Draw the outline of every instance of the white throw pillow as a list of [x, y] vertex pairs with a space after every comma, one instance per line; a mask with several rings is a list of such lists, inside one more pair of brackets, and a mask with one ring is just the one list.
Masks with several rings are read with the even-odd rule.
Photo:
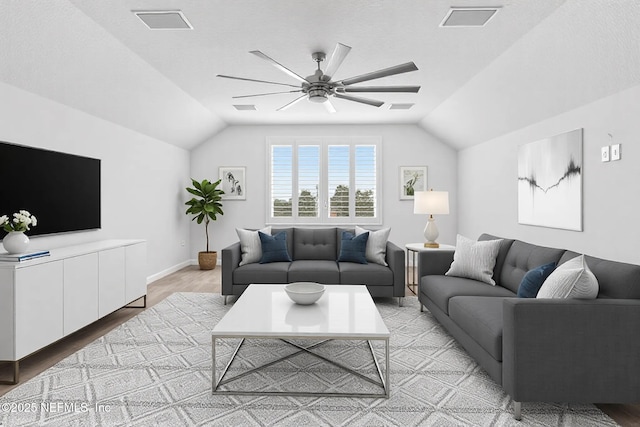
[[599, 287], [597, 279], [588, 267], [584, 255], [582, 255], [572, 259], [557, 267], [544, 282], [537, 295], [536, 298], [594, 299], [597, 298]]
[[502, 240], [475, 241], [457, 234], [456, 248], [454, 254], [454, 259], [449, 269], [444, 275], [473, 279], [487, 283], [491, 285], [495, 285], [493, 278], [493, 271]]
[[[242, 258], [239, 266], [252, 263], [256, 263], [260, 261], [262, 257], [262, 253], [261, 242], [257, 231], [235, 228], [240, 241], [241, 246]], [[259, 230], [259, 231], [265, 234], [271, 235], [271, 225]]]
[[364, 229], [356, 225], [355, 230], [356, 237], [369, 231], [369, 237], [367, 241], [366, 248], [365, 257], [367, 261], [387, 266], [388, 265], [385, 260], [386, 256], [386, 247], [391, 228], [386, 228], [374, 231]]

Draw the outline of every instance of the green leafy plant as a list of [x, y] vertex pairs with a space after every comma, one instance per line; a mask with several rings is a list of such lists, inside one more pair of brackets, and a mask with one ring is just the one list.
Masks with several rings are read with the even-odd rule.
[[218, 186], [221, 180], [212, 183], [206, 179], [201, 182], [192, 179], [192, 183], [193, 187], [188, 187], [185, 189], [195, 197], [185, 203], [190, 207], [186, 210], [186, 214], [191, 214], [195, 216], [192, 220], [196, 220], [198, 224], [205, 223], [206, 247], [206, 252], [209, 252], [209, 237], [208, 228], [209, 222], [217, 220], [217, 215], [223, 215], [221, 199], [224, 192]]
[[30, 227], [33, 227], [37, 225], [37, 218], [25, 210], [21, 210], [18, 212], [13, 214], [13, 220], [10, 220], [8, 216], [4, 215], [0, 216], [0, 226], [7, 232], [14, 232], [12, 231], [22, 232], [30, 230]]

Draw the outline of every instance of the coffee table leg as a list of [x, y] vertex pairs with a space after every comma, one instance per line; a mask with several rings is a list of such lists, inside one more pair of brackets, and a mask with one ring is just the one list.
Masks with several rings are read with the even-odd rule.
[[385, 339], [385, 387], [386, 397], [388, 398], [390, 394], [390, 357], [389, 342], [389, 338]]

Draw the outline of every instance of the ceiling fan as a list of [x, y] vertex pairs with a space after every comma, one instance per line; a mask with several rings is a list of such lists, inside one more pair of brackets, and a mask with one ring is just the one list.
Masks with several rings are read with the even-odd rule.
[[419, 70], [413, 62], [409, 62], [391, 67], [349, 78], [335, 81], [332, 78], [352, 48], [338, 42], [325, 69], [321, 70], [320, 63], [326, 59], [326, 54], [322, 52], [316, 52], [312, 54], [312, 58], [317, 64], [317, 69], [314, 74], [304, 78], [276, 61], [260, 51], [249, 52], [268, 62], [291, 77], [297, 80], [301, 84], [297, 85], [217, 74], [217, 77], [292, 87], [298, 90], [293, 90], [236, 96], [232, 98], [244, 98], [287, 93], [302, 93], [302, 95], [277, 110], [282, 111], [287, 109], [305, 99], [315, 103], [322, 103], [330, 113], [337, 112], [328, 97], [333, 97], [361, 103], [377, 107], [383, 106], [384, 102], [350, 95], [350, 93], [385, 92], [398, 92], [417, 93], [421, 86], [351, 86], [354, 84], [394, 75]]

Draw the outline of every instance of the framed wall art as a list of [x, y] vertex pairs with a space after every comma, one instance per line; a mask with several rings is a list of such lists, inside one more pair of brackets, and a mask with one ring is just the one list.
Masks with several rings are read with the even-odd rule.
[[523, 224], [582, 231], [582, 181], [583, 165], [582, 152], [583, 130], [578, 129], [519, 146], [518, 152], [518, 223]]
[[427, 166], [400, 166], [400, 200], [413, 200], [415, 191], [427, 191]]
[[222, 199], [225, 200], [246, 200], [246, 167], [219, 167], [219, 178], [221, 181], [221, 188], [224, 192]]

